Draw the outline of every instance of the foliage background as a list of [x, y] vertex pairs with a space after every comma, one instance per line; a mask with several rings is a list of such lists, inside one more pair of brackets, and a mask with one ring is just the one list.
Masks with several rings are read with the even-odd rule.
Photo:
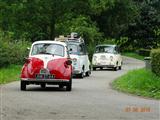
[[156, 75], [160, 76], [160, 49], [153, 49], [151, 52], [151, 62], [152, 70]]
[[94, 50], [95, 45], [102, 43], [113, 43], [117, 44], [121, 47], [122, 51], [135, 51], [141, 49], [149, 49], [160, 47], [160, 0], [95, 0], [0, 0], [0, 30], [1, 34], [0, 45], [1, 55], [0, 53], [1, 66], [9, 63], [8, 59], [13, 59], [14, 63], [21, 63], [22, 59], [21, 57], [26, 55], [25, 49], [31, 42], [39, 40], [46, 40], [48, 39], [53, 40], [57, 36], [62, 35], [60, 34], [66, 35], [72, 32], [77, 32], [84, 38], [91, 57]]

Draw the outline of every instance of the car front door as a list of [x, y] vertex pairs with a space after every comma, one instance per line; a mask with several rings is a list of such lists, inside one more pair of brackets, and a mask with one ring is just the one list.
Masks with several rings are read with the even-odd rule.
[[87, 62], [89, 62], [86, 48], [84, 43], [80, 44], [79, 48], [80, 46], [80, 59], [81, 63], [80, 61], [82, 68], [84, 67], [84, 72], [87, 72], [89, 69], [89, 63]]

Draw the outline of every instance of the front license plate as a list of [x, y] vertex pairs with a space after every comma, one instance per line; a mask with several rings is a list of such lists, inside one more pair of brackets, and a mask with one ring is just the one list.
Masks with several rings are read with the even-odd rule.
[[106, 65], [106, 62], [101, 62], [101, 65]]
[[54, 79], [54, 75], [46, 74], [37, 74], [36, 77], [36, 79]]

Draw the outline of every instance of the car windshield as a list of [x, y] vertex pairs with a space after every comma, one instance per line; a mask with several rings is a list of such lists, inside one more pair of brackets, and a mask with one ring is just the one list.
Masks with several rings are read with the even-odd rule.
[[97, 47], [96, 48], [95, 54], [96, 53], [113, 53], [114, 51], [114, 47], [112, 46], [99, 46]]
[[69, 55], [70, 54], [77, 54], [75, 55], [79, 54], [79, 46], [75, 44], [68, 44]]
[[35, 44], [32, 49], [31, 55], [45, 54], [49, 54], [53, 55], [62, 56], [63, 58], [64, 54], [64, 46], [63, 46], [59, 44], [47, 43], [42, 43], [38, 44]]

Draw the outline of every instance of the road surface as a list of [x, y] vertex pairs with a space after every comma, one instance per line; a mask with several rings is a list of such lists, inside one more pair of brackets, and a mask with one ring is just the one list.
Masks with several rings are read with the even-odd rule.
[[160, 120], [160, 101], [156, 100], [148, 99], [141, 97], [126, 94], [116, 91], [111, 88], [110, 84], [113, 80], [129, 71], [129, 70], [144, 67], [144, 63], [138, 60], [124, 57], [124, 65], [121, 71], [103, 70], [93, 71], [91, 76], [83, 79], [73, 79], [73, 90], [70, 92], [66, 92], [65, 89], [60, 89], [56, 86], [49, 86], [48, 85], [46, 89], [42, 89], [38, 86], [33, 85], [27, 86], [27, 91], [20, 91], [20, 82], [14, 82], [1, 86], [0, 97], [1, 102], [0, 106], [1, 110], [1, 115], [0, 120]]

